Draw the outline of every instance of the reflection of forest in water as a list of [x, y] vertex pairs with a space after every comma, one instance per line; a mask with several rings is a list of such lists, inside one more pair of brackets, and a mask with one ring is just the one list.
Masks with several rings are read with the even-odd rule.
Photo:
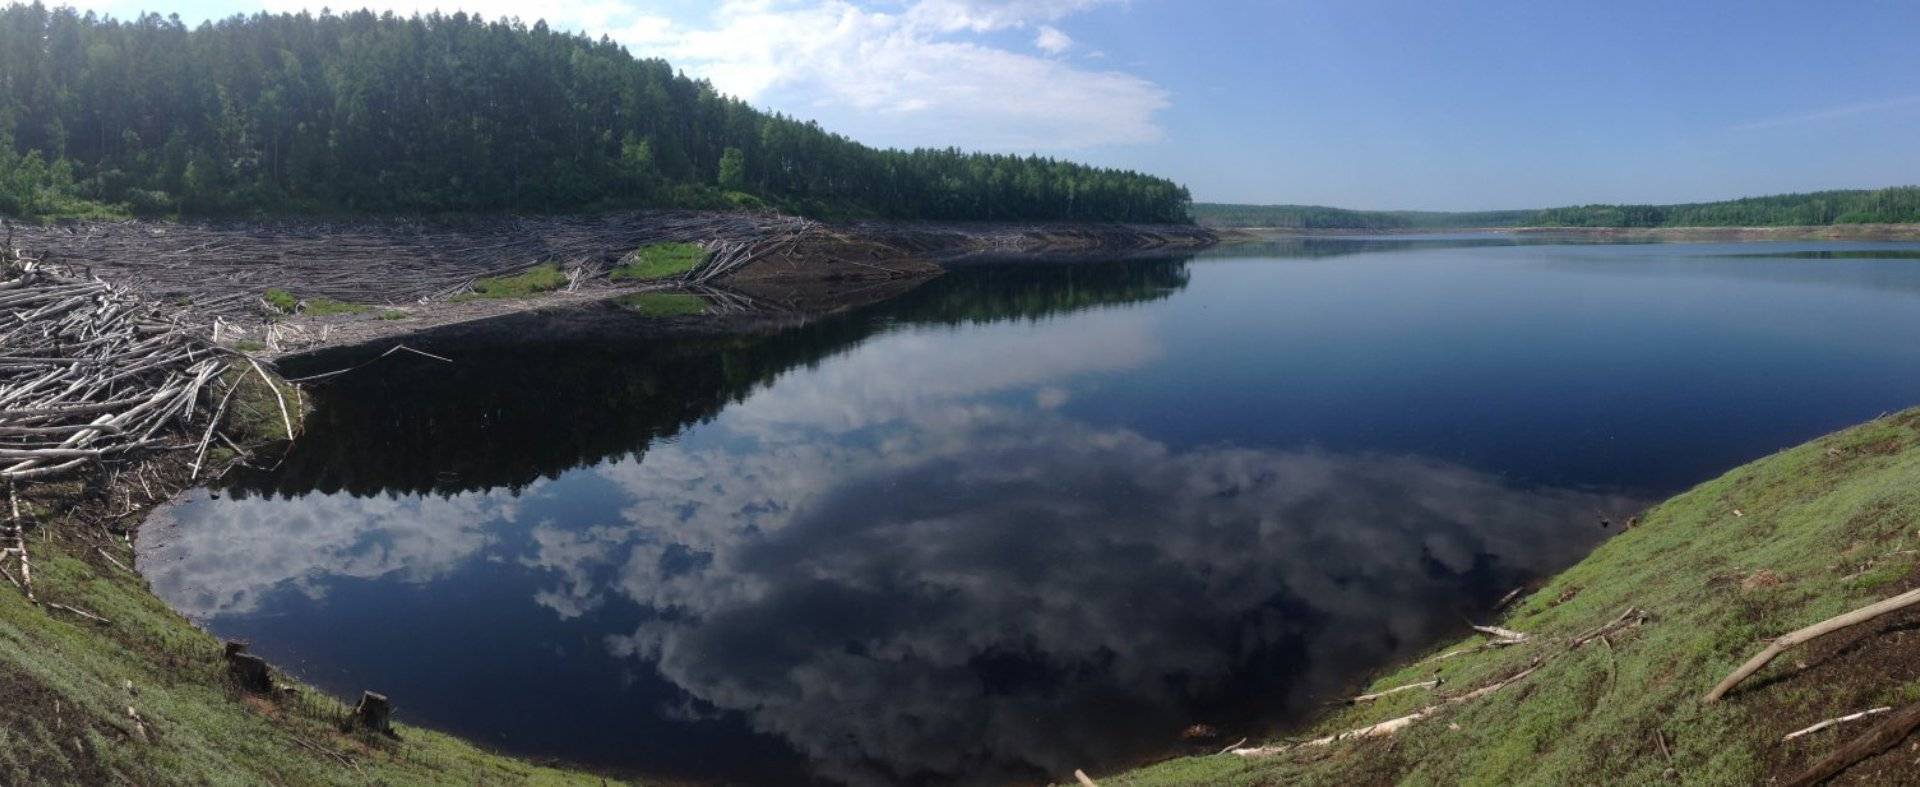
[[[1042, 318], [1102, 306], [1162, 299], [1188, 284], [1186, 258], [1098, 263], [976, 265], [951, 272], [892, 300], [768, 335], [660, 339], [622, 336], [619, 315], [598, 315], [608, 328], [587, 339], [542, 341], [539, 314], [504, 318], [483, 331], [452, 332], [408, 341], [410, 346], [454, 359], [450, 364], [411, 354], [395, 354], [316, 386], [317, 408], [300, 443], [272, 471], [238, 470], [224, 482], [237, 496], [268, 493], [452, 493], [501, 487], [514, 489], [592, 462], [643, 455], [649, 444], [711, 417], [790, 368], [820, 362], [893, 325], [948, 325]], [[386, 347], [315, 353], [282, 364], [293, 378], [355, 366]]]

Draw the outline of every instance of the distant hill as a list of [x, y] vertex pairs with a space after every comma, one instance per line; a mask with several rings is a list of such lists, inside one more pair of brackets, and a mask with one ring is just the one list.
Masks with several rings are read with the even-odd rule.
[[1363, 211], [1317, 206], [1196, 203], [1193, 207], [1194, 218], [1203, 225], [1222, 227], [1263, 227], [1313, 229], [1399, 230], [1533, 226], [1556, 227], [1688, 227], [1777, 226], [1920, 222], [1920, 187], [1905, 186], [1870, 190], [1838, 190], [1744, 198], [1724, 201], [1662, 205], [1596, 204], [1545, 209], [1467, 212]]
[[1531, 224], [1541, 212], [1537, 210], [1511, 210], [1474, 212], [1368, 211], [1304, 205], [1254, 205], [1211, 203], [1194, 203], [1193, 218], [1203, 225], [1221, 227], [1260, 227], [1302, 229], [1355, 229], [1378, 230], [1433, 229], [1524, 226]]

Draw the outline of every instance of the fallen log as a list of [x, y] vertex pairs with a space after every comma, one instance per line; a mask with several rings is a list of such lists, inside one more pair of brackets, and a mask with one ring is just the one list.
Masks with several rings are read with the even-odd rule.
[[1920, 701], [1902, 708], [1861, 736], [1829, 754], [1787, 783], [1787, 787], [1810, 787], [1821, 783], [1861, 761], [1886, 751], [1900, 744], [1920, 726]]
[[1767, 647], [1729, 674], [1706, 694], [1703, 701], [1707, 703], [1715, 703], [1741, 682], [1757, 672], [1786, 650], [1830, 633], [1878, 618], [1887, 614], [1920, 604], [1920, 589], [1916, 589], [1841, 615], [1830, 618], [1787, 634], [1771, 642]]

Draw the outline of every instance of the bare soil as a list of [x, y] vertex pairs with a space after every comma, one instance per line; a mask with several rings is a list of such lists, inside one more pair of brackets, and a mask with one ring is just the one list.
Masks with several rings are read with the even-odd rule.
[[[951, 266], [976, 259], [1109, 257], [1203, 248], [1219, 240], [1212, 231], [1191, 225], [892, 223], [825, 224], [777, 214], [649, 211], [582, 216], [495, 216], [443, 220], [375, 219], [344, 221], [77, 222], [12, 228], [14, 246], [137, 289], [150, 298], [173, 304], [211, 329], [217, 321], [220, 341], [268, 356], [387, 340], [478, 320], [574, 306], [641, 292], [687, 288], [707, 299], [714, 328], [721, 330], [837, 310], [891, 297]], [[645, 244], [688, 241], [718, 247], [754, 246], [767, 249], [739, 269], [696, 287], [685, 281], [614, 282], [607, 274], [626, 254]], [[574, 280], [565, 288], [524, 298], [455, 300], [479, 278], [516, 274], [544, 263], [566, 270]], [[261, 298], [268, 289], [282, 289], [301, 299], [325, 298], [367, 308], [352, 314], [284, 315]]]

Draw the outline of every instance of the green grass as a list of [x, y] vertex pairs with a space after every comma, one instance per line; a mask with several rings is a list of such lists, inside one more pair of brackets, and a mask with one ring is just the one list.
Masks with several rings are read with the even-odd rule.
[[665, 279], [679, 276], [691, 270], [707, 258], [707, 252], [697, 245], [689, 243], [660, 243], [640, 247], [626, 257], [620, 265], [611, 271], [610, 278], [616, 281], [631, 280], [644, 281]]
[[[1652, 612], [1653, 622], [1548, 660], [1531, 676], [1494, 694], [1451, 707], [1389, 739], [1341, 743], [1254, 760], [1231, 755], [1178, 759], [1100, 780], [1110, 785], [1407, 783], [1411, 784], [1656, 784], [1670, 766], [1686, 784], [1748, 784], [1793, 774], [1863, 726], [1781, 745], [1784, 733], [1868, 707], [1899, 704], [1920, 693], [1920, 655], [1900, 628], [1920, 618], [1920, 612], [1795, 649], [1714, 706], [1699, 697], [1771, 638], [1920, 584], [1920, 513], [1920, 409], [1874, 421], [1749, 464], [1652, 508], [1639, 526], [1621, 534], [1517, 604], [1500, 625], [1530, 633], [1534, 643], [1384, 671], [1364, 692], [1443, 677], [1446, 693], [1461, 694], [1514, 673], [1570, 636], [1600, 626], [1631, 605]], [[1412, 691], [1331, 713], [1298, 737], [1317, 737], [1405, 715], [1434, 701], [1428, 692]], [[1763, 568], [1784, 580], [1775, 586], [1741, 584]], [[1475, 636], [1436, 651], [1481, 641]]]
[[513, 276], [483, 278], [475, 281], [470, 292], [455, 296], [452, 300], [456, 302], [487, 299], [521, 298], [559, 289], [567, 284], [567, 276], [552, 264], [544, 264]]
[[663, 317], [701, 315], [705, 312], [707, 304], [705, 300], [696, 295], [682, 293], [670, 293], [650, 292], [630, 295], [617, 299], [616, 303], [623, 308], [639, 314], [651, 317]]
[[301, 299], [286, 289], [272, 288], [263, 293], [262, 300], [275, 311], [290, 315], [296, 313], [312, 316], [326, 316], [359, 314], [370, 310], [371, 306], [340, 301], [324, 297]]
[[405, 319], [410, 315], [403, 311], [390, 309], [381, 311], [376, 317], [381, 320], [398, 320]]
[[315, 297], [306, 300], [302, 313], [313, 316], [324, 316], [354, 314], [364, 313], [371, 309], [369, 305], [338, 301], [323, 297]]

